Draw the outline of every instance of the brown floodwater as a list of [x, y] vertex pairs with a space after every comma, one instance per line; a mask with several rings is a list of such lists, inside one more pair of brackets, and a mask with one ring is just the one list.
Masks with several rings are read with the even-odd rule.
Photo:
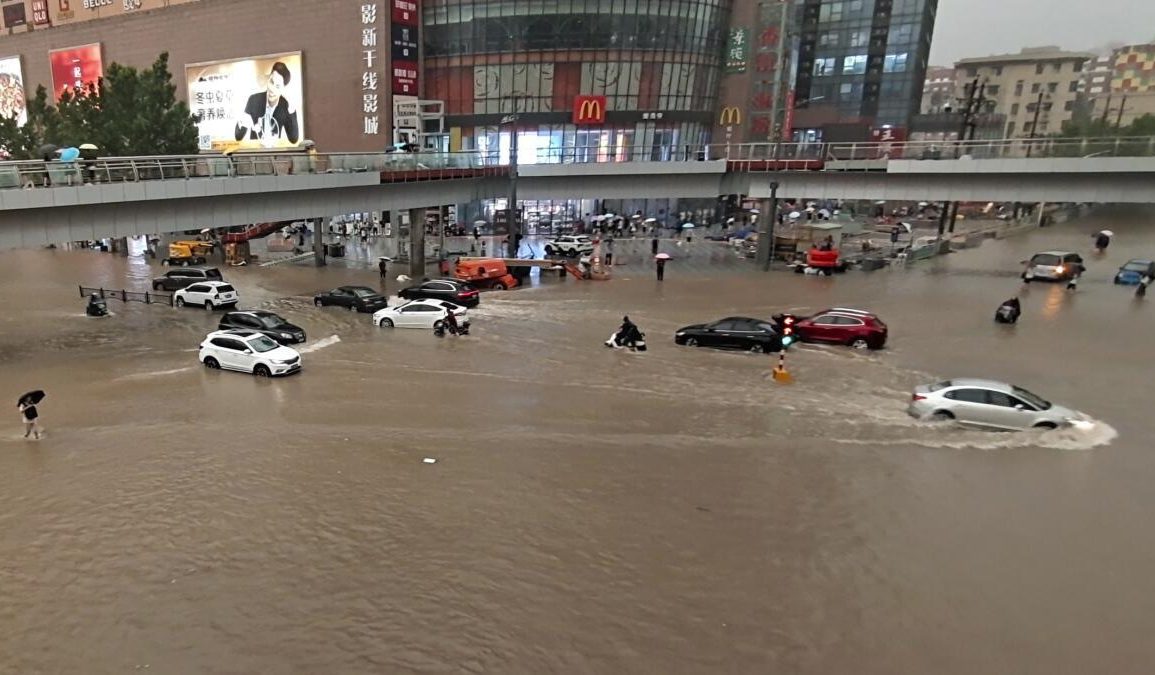
[[[1147, 673], [1152, 660], [1155, 482], [1150, 385], [1155, 308], [1109, 280], [1128, 257], [1155, 257], [1155, 232], [1146, 213], [1108, 211], [1081, 222], [1041, 230], [900, 270], [822, 278], [748, 270], [719, 247], [697, 243], [693, 259], [672, 261], [661, 285], [648, 267], [624, 266], [610, 283], [547, 279], [532, 288], [484, 296], [469, 337], [438, 339], [426, 332], [374, 329], [367, 316], [311, 306], [312, 293], [347, 282], [376, 283], [374, 269], [288, 267], [225, 269], [246, 307], [272, 308], [310, 333], [301, 375], [273, 381], [200, 367], [195, 348], [218, 318], [201, 310], [111, 302], [113, 318], [86, 319], [75, 284], [144, 290], [159, 270], [142, 259], [85, 251], [29, 251], [0, 253], [0, 393], [11, 401], [0, 431], [0, 672], [9, 673], [597, 673]], [[892, 345], [878, 354], [808, 346], [790, 352], [791, 387], [769, 380], [772, 357], [675, 347], [670, 338], [677, 327], [734, 314], [761, 315], [835, 305], [873, 308], [891, 327]], [[989, 376], [1013, 381], [1098, 419], [1091, 430], [998, 435], [918, 423], [904, 414], [911, 386], [949, 376]], [[1021, 324], [1008, 330], [990, 321], [997, 304], [1018, 290], [1018, 262], [1039, 249], [1090, 249], [1092, 232], [1108, 225], [1118, 234], [1105, 258], [1092, 257], [1078, 293], [1038, 283], [1026, 292]], [[45, 389], [43, 440], [24, 441], [14, 399], [29, 389]], [[600, 346], [625, 312], [648, 333], [652, 349], [641, 355]]]

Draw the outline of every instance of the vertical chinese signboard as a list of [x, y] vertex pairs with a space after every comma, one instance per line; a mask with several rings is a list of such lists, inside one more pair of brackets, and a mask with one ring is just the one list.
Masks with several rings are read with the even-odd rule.
[[419, 48], [418, 40], [419, 22], [417, 0], [390, 0], [392, 8], [391, 15], [391, 93], [396, 95], [419, 96], [418, 79]]
[[748, 43], [749, 35], [746, 28], [734, 28], [730, 30], [726, 50], [725, 72], [730, 73], [742, 73], [746, 71], [748, 58]]
[[59, 101], [63, 92], [69, 89], [82, 89], [88, 85], [96, 85], [103, 74], [100, 42], [87, 45], [50, 51], [49, 56], [52, 78], [54, 100]]
[[380, 131], [380, 108], [379, 77], [380, 61], [377, 48], [378, 42], [379, 5], [375, 2], [360, 4], [361, 54], [363, 69], [361, 79], [361, 103], [364, 135], [378, 135]]

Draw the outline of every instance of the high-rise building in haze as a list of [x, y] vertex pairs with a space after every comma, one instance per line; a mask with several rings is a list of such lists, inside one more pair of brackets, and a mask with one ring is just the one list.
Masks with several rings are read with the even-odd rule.
[[797, 140], [814, 141], [859, 140], [864, 130], [886, 126], [905, 128], [919, 111], [937, 10], [938, 0], [799, 0], [797, 71], [795, 81], [793, 124]]
[[978, 82], [984, 97], [989, 103], [989, 112], [1004, 115], [1006, 119], [1003, 133], [1005, 137], [1040, 136], [1061, 131], [1063, 123], [1074, 118], [1083, 99], [1083, 75], [1089, 62], [1096, 56], [1092, 53], [1063, 51], [1053, 46], [1022, 49], [1019, 53], [962, 59], [955, 64], [956, 72], [955, 97], [965, 98], [967, 85]]

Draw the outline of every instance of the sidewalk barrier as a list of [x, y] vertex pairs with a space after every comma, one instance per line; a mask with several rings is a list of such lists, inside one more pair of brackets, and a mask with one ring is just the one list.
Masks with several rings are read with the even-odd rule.
[[170, 294], [143, 292], [135, 292], [124, 290], [113, 290], [96, 287], [89, 287], [79, 286], [79, 293], [81, 298], [86, 298], [94, 294], [103, 299], [113, 299], [125, 302], [140, 302], [146, 304], [163, 304], [172, 306], [174, 297]]

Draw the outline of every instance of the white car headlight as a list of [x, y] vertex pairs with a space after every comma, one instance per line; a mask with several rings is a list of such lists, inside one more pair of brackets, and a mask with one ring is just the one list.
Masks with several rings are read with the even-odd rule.
[[685, 333], [684, 331], [680, 331], [676, 333], [676, 337], [680, 337], [685, 335]]

